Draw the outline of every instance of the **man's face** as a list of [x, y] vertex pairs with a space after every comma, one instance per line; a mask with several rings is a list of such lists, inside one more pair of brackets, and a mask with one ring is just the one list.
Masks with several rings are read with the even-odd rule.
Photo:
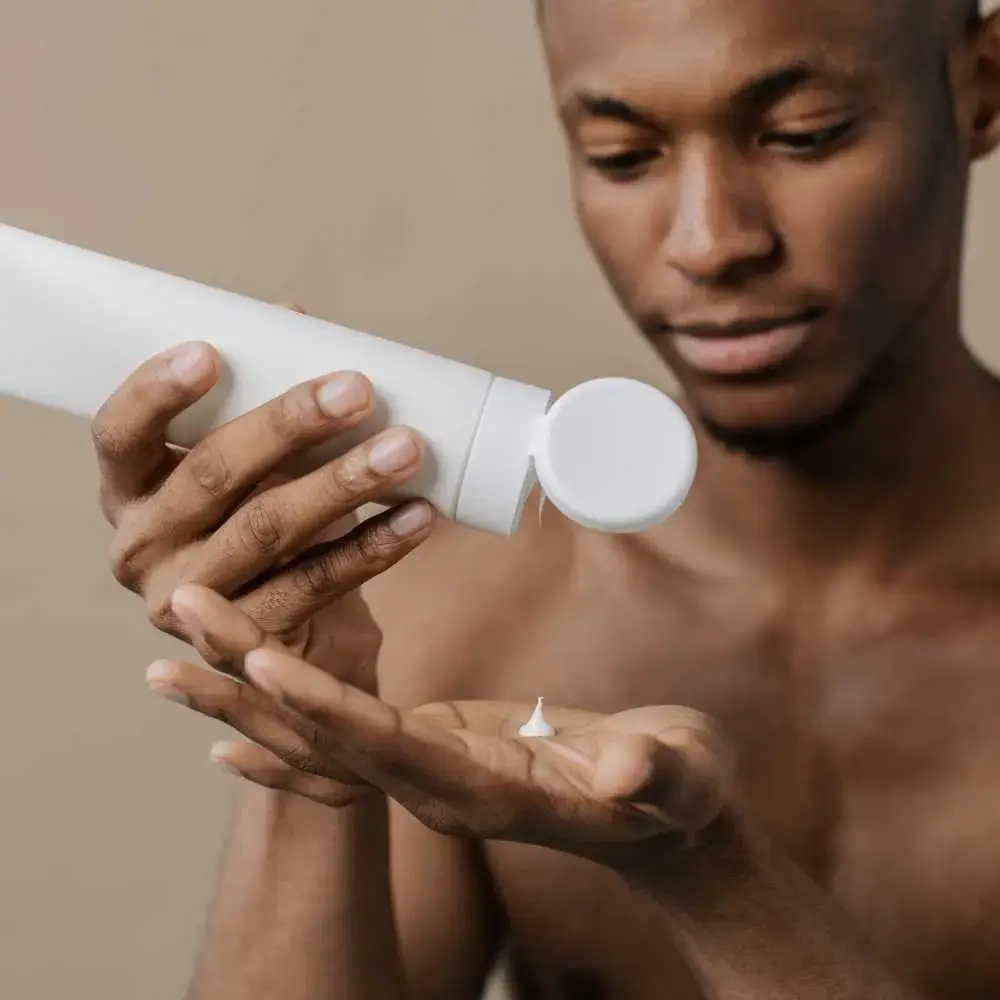
[[697, 414], [724, 440], [792, 434], [826, 422], [849, 404], [886, 357], [904, 348], [930, 307], [952, 294], [959, 263], [968, 157], [959, 140], [947, 71], [946, 44], [912, 14], [921, 4], [883, 0], [548, 0], [542, 25], [556, 100], [569, 141], [576, 206], [587, 238], [622, 304], [669, 363]]

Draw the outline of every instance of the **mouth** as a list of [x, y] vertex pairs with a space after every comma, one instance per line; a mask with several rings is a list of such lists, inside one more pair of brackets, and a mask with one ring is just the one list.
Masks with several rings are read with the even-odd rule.
[[723, 324], [704, 323], [685, 325], [666, 325], [661, 328], [662, 334], [669, 338], [679, 358], [689, 367], [706, 374], [724, 376], [734, 376], [758, 374], [777, 367], [787, 362], [807, 340], [814, 325], [824, 314], [824, 309], [812, 308], [791, 316], [743, 319]]

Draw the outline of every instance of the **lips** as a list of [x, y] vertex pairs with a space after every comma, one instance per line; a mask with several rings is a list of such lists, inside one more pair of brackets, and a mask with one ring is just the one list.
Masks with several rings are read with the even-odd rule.
[[691, 368], [707, 374], [726, 376], [748, 375], [776, 367], [789, 360], [808, 338], [812, 326], [823, 313], [814, 309], [781, 318], [745, 318], [724, 325], [705, 323], [663, 328], [680, 359]]

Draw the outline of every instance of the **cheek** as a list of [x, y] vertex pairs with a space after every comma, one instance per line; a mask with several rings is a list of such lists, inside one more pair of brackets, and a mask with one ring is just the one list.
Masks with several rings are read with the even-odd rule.
[[868, 314], [887, 308], [894, 310], [923, 295], [936, 281], [946, 249], [942, 225], [950, 210], [953, 181], [943, 164], [941, 153], [922, 140], [923, 149], [904, 141], [898, 128], [811, 175], [809, 166], [795, 166], [782, 178], [775, 177], [773, 203], [783, 207], [778, 229], [784, 234], [791, 272], [802, 284], [830, 291], [849, 307]]
[[649, 280], [651, 271], [656, 271], [656, 263], [669, 223], [667, 208], [669, 201], [667, 192], [658, 190], [658, 185], [649, 182], [635, 185], [616, 185], [580, 172], [574, 177], [573, 188], [576, 214], [585, 238], [619, 300], [631, 315], [641, 314], [651, 303], [644, 303], [644, 290], [654, 289], [659, 282]]

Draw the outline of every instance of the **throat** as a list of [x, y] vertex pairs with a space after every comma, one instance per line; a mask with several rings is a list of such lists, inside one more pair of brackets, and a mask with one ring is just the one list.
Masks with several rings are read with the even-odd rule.
[[701, 469], [687, 511], [680, 511], [719, 544], [747, 554], [760, 564], [798, 567], [810, 574], [848, 564], [868, 563], [877, 573], [889, 573], [932, 552], [938, 564], [951, 548], [962, 559], [970, 546], [969, 527], [993, 505], [1000, 488], [1000, 384], [961, 347], [944, 364], [901, 367], [870, 388], [843, 422], [786, 457], [760, 457], [735, 453], [701, 429]]

